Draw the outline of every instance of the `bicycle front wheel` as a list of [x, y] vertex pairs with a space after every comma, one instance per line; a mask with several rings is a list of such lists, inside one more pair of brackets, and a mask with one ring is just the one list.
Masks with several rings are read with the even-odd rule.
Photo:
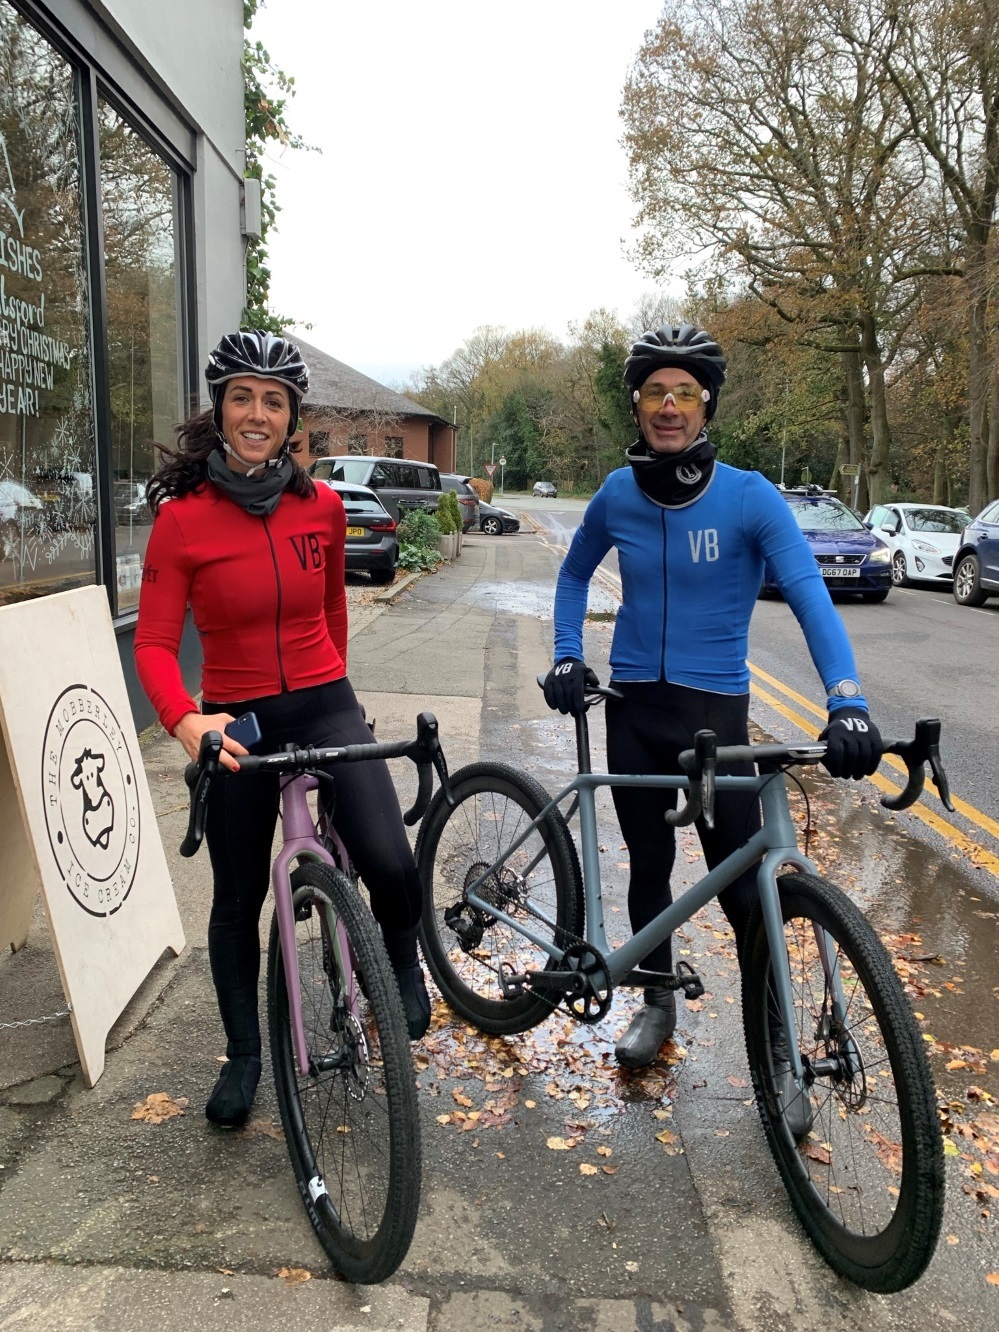
[[504, 997], [498, 980], [501, 963], [516, 973], [551, 968], [554, 964], [545, 950], [483, 908], [468, 902], [468, 890], [496, 861], [503, 861], [476, 890], [479, 898], [561, 949], [581, 934], [583, 919], [583, 896], [577, 855], [562, 814], [552, 809], [516, 851], [507, 851], [548, 804], [549, 796], [534, 779], [506, 764], [476, 763], [461, 769], [452, 777], [453, 807], [439, 789], [422, 823], [417, 844], [417, 859], [424, 890], [421, 940], [428, 965], [449, 1006], [477, 1028], [491, 1034], [512, 1034], [530, 1029], [552, 1013], [553, 1003], [528, 992], [510, 1000]]
[[[837, 1272], [870, 1291], [891, 1292], [903, 1289], [919, 1278], [933, 1256], [943, 1215], [944, 1161], [934, 1088], [921, 1035], [888, 954], [863, 914], [836, 886], [814, 876], [795, 873], [778, 879], [794, 1006], [795, 1030], [785, 1034], [779, 1014], [770, 946], [760, 910], [753, 915], [743, 966], [743, 998], [747, 1051], [756, 1098], [769, 1145], [797, 1213], [823, 1257]], [[799, 1091], [789, 1071], [788, 1042], [796, 1040], [805, 1065], [804, 1091]]]
[[[416, 1224], [421, 1182], [421, 1146], [415, 1078], [402, 1002], [377, 925], [346, 876], [324, 865], [309, 863], [297, 869], [291, 878], [300, 997], [309, 1064], [305, 1074], [297, 1066], [291, 1027], [291, 1012], [276, 915], [272, 923], [268, 961], [269, 1028], [277, 1097], [288, 1147], [305, 1208], [323, 1246], [338, 1271], [350, 1281], [368, 1284], [383, 1281], [395, 1271], [408, 1250]], [[359, 992], [359, 972], [364, 974], [364, 993]]]

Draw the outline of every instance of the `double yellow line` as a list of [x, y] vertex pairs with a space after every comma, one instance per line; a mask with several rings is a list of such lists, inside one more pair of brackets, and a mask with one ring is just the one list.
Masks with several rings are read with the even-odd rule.
[[[750, 669], [755, 681], [751, 685], [751, 694], [766, 703], [812, 738], [817, 738], [821, 728], [756, 682], [762, 681], [826, 725], [827, 713], [809, 700], [766, 672], [750, 663]], [[999, 857], [964, 834], [920, 800], [908, 811], [966, 854], [973, 863], [999, 878]], [[999, 841], [999, 823], [958, 797], [951, 796], [956, 812]], [[881, 792], [896, 795], [904, 788], [893, 783], [878, 772], [869, 779]], [[884, 762], [899, 773], [906, 775], [905, 765], [897, 755], [884, 755]], [[925, 787], [926, 792], [939, 799], [939, 794], [934, 784], [928, 780]]]

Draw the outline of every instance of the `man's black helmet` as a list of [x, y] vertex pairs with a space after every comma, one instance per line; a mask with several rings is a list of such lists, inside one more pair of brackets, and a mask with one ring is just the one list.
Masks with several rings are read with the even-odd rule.
[[292, 394], [290, 434], [294, 432], [301, 400], [308, 391], [309, 383], [308, 370], [296, 345], [284, 337], [257, 330], [227, 334], [210, 354], [205, 376], [213, 406], [216, 425], [221, 429], [222, 386], [230, 379], [247, 376], [277, 380], [285, 384]]
[[707, 419], [711, 419], [716, 411], [718, 392], [726, 377], [726, 360], [719, 345], [706, 332], [687, 322], [678, 326], [668, 325], [644, 333], [632, 347], [624, 368], [624, 377], [630, 396], [657, 370], [668, 367], [687, 369], [711, 395], [707, 406]]

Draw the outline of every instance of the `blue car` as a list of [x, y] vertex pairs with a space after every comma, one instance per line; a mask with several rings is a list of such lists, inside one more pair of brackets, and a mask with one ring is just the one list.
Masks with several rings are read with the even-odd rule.
[[999, 501], [994, 501], [964, 528], [954, 560], [953, 594], [958, 604], [973, 607], [981, 606], [990, 595], [999, 595]]
[[[887, 545], [872, 533], [855, 513], [836, 497], [816, 485], [781, 491], [785, 498], [816, 559], [820, 571], [830, 592], [859, 594], [865, 602], [883, 602], [891, 589], [891, 553]], [[767, 566], [760, 596], [775, 596], [780, 590]]]

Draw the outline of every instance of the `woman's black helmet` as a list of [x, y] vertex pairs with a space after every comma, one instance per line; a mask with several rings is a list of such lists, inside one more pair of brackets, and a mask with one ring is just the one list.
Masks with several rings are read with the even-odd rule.
[[290, 434], [294, 433], [301, 400], [308, 391], [309, 383], [308, 371], [298, 347], [286, 338], [259, 330], [251, 330], [226, 335], [211, 353], [205, 373], [208, 389], [212, 400], [216, 427], [221, 428], [221, 407], [224, 384], [230, 379], [248, 376], [278, 380], [286, 385], [292, 394]]
[[678, 326], [668, 325], [644, 333], [632, 347], [624, 368], [624, 379], [631, 398], [651, 374], [662, 368], [675, 367], [688, 370], [711, 395], [707, 407], [707, 419], [711, 419], [716, 411], [718, 392], [726, 377], [726, 360], [719, 345], [706, 332], [687, 322]]

